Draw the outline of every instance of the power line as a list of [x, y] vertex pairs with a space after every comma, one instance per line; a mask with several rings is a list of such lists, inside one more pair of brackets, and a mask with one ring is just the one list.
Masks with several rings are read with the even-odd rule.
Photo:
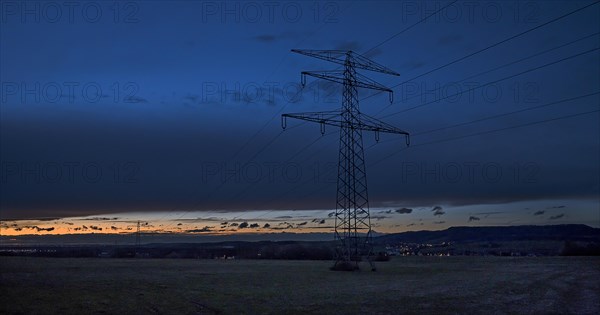
[[599, 50], [600, 48], [594, 48], [589, 50], [573, 55], [539, 66], [508, 76], [475, 87], [462, 91], [458, 92], [454, 94], [445, 96], [433, 101], [428, 102], [418, 105], [396, 112], [383, 116], [383, 118], [390, 117], [402, 113], [415, 109], [423, 107], [440, 101], [449, 98], [464, 94], [464, 93], [476, 90], [483, 87], [503, 81], [512, 78], [534, 71], [571, 59], [587, 54], [591, 52]]
[[[303, 89], [297, 91], [294, 97], [289, 100], [283, 107], [256, 132], [250, 137], [242, 147], [232, 157], [227, 160], [230, 161], [236, 157], [258, 134], [264, 130], [269, 123], [278, 115], [282, 112], [285, 107], [294, 99], [299, 96]], [[244, 167], [257, 156], [264, 151], [284, 132], [282, 131], [276, 135], [268, 141], [266, 145], [264, 146], [245, 163], [244, 162]], [[208, 195], [212, 195], [217, 192], [225, 185], [226, 181], [222, 181], [219, 185], [212, 190]], [[191, 210], [188, 210], [183, 212], [175, 221], [182, 218], [186, 214]], [[156, 221], [159, 221], [165, 218], [171, 214], [167, 213]], [[200, 204], [201, 202], [193, 204], [192, 208]], [[299, 126], [305, 123], [292, 127], [293, 128], [299, 127]], [[176, 209], [173, 209], [167, 212], [173, 212]]]
[[[452, 141], [476, 136], [489, 134], [497, 132], [509, 130], [519, 128], [551, 122], [566, 119], [587, 115], [593, 113], [600, 112], [600, 110], [592, 110], [590, 111], [582, 112], [548, 119], [531, 122], [513, 126], [490, 130], [454, 137], [438, 140], [417, 144], [411, 146], [412, 148]], [[373, 166], [407, 149], [403, 148], [377, 161], [369, 166]]]
[[[260, 154], [263, 152], [273, 143], [283, 134], [283, 131], [279, 133], [265, 144], [261, 149], [257, 152], [245, 163], [240, 167], [243, 168]], [[222, 180], [220, 185], [219, 185], [214, 189], [210, 195], [211, 195], [215, 193], [223, 187], [227, 182], [226, 180]], [[191, 211], [192, 210], [189, 210], [185, 211], [178, 217], [174, 220], [172, 221], [176, 221], [180, 219], [185, 215]], [[201, 203], [200, 201], [193, 206], [191, 207], [193, 208]], [[162, 229], [165, 229], [172, 226], [173, 224], [166, 226]], [[301, 126], [299, 125], [298, 125], [294, 127]]]
[[[274, 119], [279, 116], [284, 109], [292, 102], [288, 101], [285, 105], [281, 107], [279, 111], [266, 121], [244, 144], [233, 156], [231, 159], [234, 159], [240, 153], [244, 150], [247, 145], [255, 139], [257, 135], [261, 133], [268, 125]], [[323, 23], [321, 26], [296, 43], [296, 47], [302, 43], [325, 27], [330, 23]], [[290, 55], [286, 53], [280, 61], [272, 72], [267, 77], [264, 81], [266, 82], [279, 68], [288, 57]], [[351, 4], [341, 10], [340, 13], [342, 13], [354, 5]], [[291, 99], [295, 99], [300, 94], [302, 90], [301, 90]]]
[[500, 114], [489, 116], [466, 122], [456, 124], [448, 126], [437, 128], [415, 133], [412, 135], [422, 135], [453, 128], [468, 125], [475, 123], [507, 116], [519, 113], [542, 108], [563, 103], [584, 98], [591, 96], [600, 94], [600, 91], [596, 92], [578, 96], [560, 100], [541, 105], [526, 108], [518, 110]]
[[[511, 36], [505, 39], [479, 50], [454, 60], [444, 65], [440, 66], [395, 85], [391, 86], [391, 88], [395, 88], [414, 80], [441, 69], [466, 59], [497, 46], [516, 38], [533, 31], [557, 21], [587, 8], [598, 3], [597, 1], [590, 4], [555, 18], [551, 20], [536, 26], [520, 33]], [[376, 92], [360, 100], [362, 101], [379, 94], [381, 92]]]
[[[568, 115], [522, 124], [514, 126], [479, 132], [461, 136], [427, 142], [419, 144], [412, 145], [411, 147], [418, 147], [452, 141], [470, 137], [482, 135], [514, 129], [550, 122], [582, 116], [597, 112], [600, 112], [600, 110], [594, 110], [590, 111], [582, 112], [579, 113]], [[401, 148], [395, 152], [368, 165], [368, 167], [374, 166], [403, 151], [408, 150], [408, 148]], [[318, 187], [310, 193], [303, 195], [303, 198], [313, 195], [318, 191], [322, 189]], [[310, 181], [310, 179], [295, 187], [287, 192], [290, 192], [299, 188], [303, 186]], [[258, 217], [261, 217], [267, 214], [267, 213], [266, 213]], [[592, 94], [598, 94], [597, 92]], [[328, 173], [332, 171], [330, 169]], [[276, 210], [272, 210], [268, 212], [274, 211]]]
[[[547, 53], [567, 46], [575, 43], [598, 35], [600, 32], [594, 33], [577, 39], [545, 50], [516, 60], [502, 65], [470, 76], [462, 79], [456, 82], [461, 82], [501, 69], [518, 63]], [[392, 105], [390, 104], [380, 110], [375, 114], [377, 115], [384, 111]], [[421, 96], [416, 94], [414, 97], [407, 98], [402, 101], [407, 101]]]
[[[417, 147], [465, 138], [518, 128], [554, 121], [564, 119], [571, 118], [592, 113], [599, 110], [585, 112], [569, 115], [527, 123], [519, 125], [491, 130], [478, 132], [466, 135], [440, 140], [436, 140], [424, 143], [411, 145], [411, 147]], [[567, 102], [600, 94], [600, 91], [599, 91], [556, 101], [549, 103], [524, 109], [501, 114], [482, 118], [470, 121], [448, 126], [438, 129], [449, 129], [455, 127], [471, 124], [477, 122], [505, 116], [531, 110]], [[273, 200], [278, 199], [296, 190], [314, 180], [314, 178], [310, 178], [306, 180], [274, 198]], [[402, 151], [408, 150], [408, 148], [403, 148], [393, 154], [368, 165], [369, 168]], [[322, 188], [318, 187], [313, 191], [303, 196], [304, 198], [313, 194]], [[414, 135], [422, 135], [430, 132], [430, 130], [416, 133]], [[380, 143], [395, 142], [400, 140], [394, 139], [392, 140], [378, 142]], [[331, 169], [323, 175], [327, 175], [333, 171], [333, 169]], [[377, 144], [373, 144], [369, 148], [373, 147]]]
[[[458, 1], [456, 0], [454, 1], [453, 1], [447, 5], [441, 8], [429, 15], [420, 19], [420, 20], [405, 28], [391, 36], [383, 41], [362, 53], [363, 55], [368, 56], [368, 53], [383, 45], [391, 40], [396, 37], [407, 31], [417, 25], [427, 20], [431, 17], [437, 14], [456, 2]], [[335, 70], [342, 68], [343, 67], [339, 66]], [[380, 92], [378, 92], [374, 94], [378, 94]]]
[[[488, 120], [494, 119], [511, 115], [532, 110], [538, 109], [550, 106], [568, 102], [581, 99], [600, 94], [600, 91], [596, 91], [598, 92], [589, 93], [560, 100], [551, 102], [544, 104], [530, 107], [522, 109], [484, 117], [473, 120], [468, 121], [437, 128], [414, 133], [412, 134], [415, 136], [427, 134], [435, 132], [454, 128], [468, 125]], [[399, 141], [396, 139], [387, 140], [381, 141], [378, 143], [383, 143], [394, 142]], [[372, 144], [369, 148], [376, 146], [378, 144]]]
[[[265, 130], [265, 129], [276, 117], [280, 115], [283, 110], [292, 102], [291, 100], [295, 99], [302, 93], [303, 89], [300, 89], [295, 95], [270, 118], [254, 133], [247, 140], [234, 154], [228, 161], [235, 159], [260, 133]], [[273, 71], [269, 74], [265, 80], [266, 81], [275, 73], [287, 57], [287, 53], [280, 61]], [[307, 36], [298, 43], [304, 42], [304, 41], [327, 25], [327, 23], [323, 23], [319, 28]], [[219, 186], [210, 193], [210, 195], [214, 194], [224, 186], [224, 181]], [[274, 142], [275, 138], [271, 140], [273, 141], [269, 141], [267, 146], [263, 147], [256, 156]], [[346, 10], [352, 6], [352, 4], [343, 9], [341, 12]], [[277, 139], [281, 134], [281, 133], [276, 136]], [[189, 211], [186, 211], [180, 218]], [[252, 158], [248, 161], [250, 161], [254, 158]], [[250, 162], [246, 162], [245, 165]]]
[[[325, 137], [335, 133], [336, 132], [330, 132], [323, 135], [316, 139], [312, 142], [304, 147], [284, 162], [284, 164], [289, 162], [296, 158], [299, 155], [304, 151]], [[256, 187], [250, 183], [242, 193], [235, 197], [240, 197], [240, 195], [247, 192], [249, 188], [254, 187]], [[235, 217], [231, 220], [241, 220], [244, 215], [245, 214], [241, 214], [241, 215]], [[260, 216], [256, 217], [259, 218], [269, 213], [278, 210], [267, 210], [265, 213]], [[321, 150], [317, 150], [317, 152], [320, 152], [323, 148], [319, 149]]]
[[[294, 159], [316, 143], [325, 137], [330, 135], [334, 133], [335, 132], [332, 132], [325, 134], [318, 137], [314, 140], [295, 153], [282, 164], [286, 164], [288, 163]], [[257, 183], [250, 183], [239, 193], [234, 196], [231, 200], [237, 200], [246, 193], [250, 190], [250, 188], [256, 187], [255, 184]], [[261, 178], [261, 180], [259, 182], [263, 180]]]
[[[265, 130], [265, 129], [276, 117], [280, 115], [283, 110], [295, 99], [302, 93], [303, 89], [300, 89], [293, 97], [288, 100], [284, 106], [283, 106], [270, 118], [255, 132], [250, 136], [240, 149], [237, 150], [234, 154], [228, 161], [235, 159], [261, 132]], [[310, 37], [326, 26], [329, 23], [323, 23], [319, 28], [297, 43], [299, 44], [303, 42]], [[267, 77], [266, 81], [274, 74], [287, 57], [287, 53], [281, 60], [274, 70]], [[340, 11], [343, 12], [353, 6], [351, 4], [344, 8]], [[210, 193], [213, 194], [221, 188], [221, 185], [214, 191]]]
[[[282, 131], [269, 140], [268, 142], [245, 163], [240, 167], [242, 168], [246, 167], [248, 163], [249, 163], [259, 155], [263, 152], [282, 135], [284, 131], [282, 129]], [[208, 195], [211, 195], [215, 193], [223, 187], [227, 182], [226, 180], [222, 180], [220, 185], [219, 185]], [[179, 217], [172, 221], [176, 221], [180, 219], [188, 213], [194, 209], [192, 209], [184, 211]], [[169, 227], [172, 227], [174, 223], [164, 227], [163, 229], [165, 229]], [[202, 202], [199, 202], [195, 204], [190, 208], [193, 208], [201, 203]], [[301, 125], [297, 125], [293, 127], [291, 128], [294, 128], [299, 126]], [[161, 219], [158, 220], [162, 220], [162, 217]]]
[[455, 0], [443, 7], [434, 12], [409, 26], [391, 36], [363, 53], [363, 55], [365, 55], [388, 42], [394, 38], [409, 30], [415, 26], [425, 21], [431, 17], [442, 11], [453, 4], [457, 2], [457, 0]]
[[[484, 131], [450, 138], [411, 145], [411, 148], [418, 147], [452, 141], [461, 139], [471, 137], [493, 133], [512, 129], [521, 128], [529, 126], [541, 124], [554, 121], [572, 118], [586, 115], [597, 112], [600, 112], [600, 110], [593, 110], [584, 112], [547, 119], [508, 127]], [[409, 149], [407, 148], [402, 148], [374, 162], [369, 164], [368, 167], [374, 166], [390, 158], [395, 155]], [[303, 196], [305, 198], [313, 194], [322, 188], [318, 187], [315, 190]], [[305, 181], [300, 185], [293, 188], [290, 192], [301, 187], [310, 181]]]

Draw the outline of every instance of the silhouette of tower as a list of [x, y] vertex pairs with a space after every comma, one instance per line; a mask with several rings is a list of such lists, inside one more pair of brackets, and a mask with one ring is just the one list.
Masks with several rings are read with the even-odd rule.
[[292, 49], [293, 52], [343, 65], [343, 70], [323, 71], [305, 71], [301, 73], [301, 82], [303, 87], [306, 82], [306, 75], [338, 83], [343, 85], [343, 100], [341, 110], [331, 111], [282, 114], [282, 126], [285, 130], [287, 124], [286, 119], [292, 118], [319, 123], [323, 134], [325, 125], [340, 127], [339, 156], [337, 182], [337, 193], [335, 217], [335, 228], [336, 252], [333, 270], [354, 270], [359, 269], [359, 263], [365, 255], [372, 268], [376, 270], [370, 258], [372, 253], [371, 234], [372, 230], [370, 219], [366, 172], [363, 148], [362, 131], [373, 131], [378, 142], [380, 132], [405, 135], [407, 146], [409, 142], [409, 133], [363, 113], [359, 111], [358, 88], [364, 88], [388, 92], [390, 96], [390, 102], [393, 102], [393, 91], [386, 87], [358, 73], [355, 69], [363, 69], [398, 76], [399, 74], [365, 57], [351, 51], [331, 50], [300, 50]]

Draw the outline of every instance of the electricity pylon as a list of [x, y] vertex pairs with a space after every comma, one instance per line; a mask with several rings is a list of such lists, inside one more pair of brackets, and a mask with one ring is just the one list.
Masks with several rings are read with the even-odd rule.
[[365, 57], [351, 51], [331, 50], [300, 50], [292, 49], [293, 52], [343, 65], [344, 70], [324, 71], [305, 71], [301, 73], [301, 82], [303, 87], [306, 82], [306, 75], [338, 83], [343, 85], [343, 100], [341, 110], [333, 111], [313, 112], [286, 114], [282, 114], [282, 126], [285, 130], [287, 117], [320, 123], [322, 134], [326, 124], [340, 128], [340, 140], [337, 185], [337, 198], [335, 216], [335, 228], [336, 252], [333, 270], [354, 270], [359, 269], [358, 263], [366, 256], [371, 268], [375, 270], [370, 257], [372, 253], [371, 233], [372, 233], [369, 210], [367, 182], [362, 136], [362, 130], [375, 132], [375, 137], [378, 142], [380, 132], [405, 135], [407, 146], [409, 142], [409, 133], [363, 113], [359, 111], [358, 88], [364, 88], [388, 92], [390, 96], [390, 102], [393, 102], [393, 91], [386, 87], [356, 72], [358, 68], [398, 76], [399, 74]]

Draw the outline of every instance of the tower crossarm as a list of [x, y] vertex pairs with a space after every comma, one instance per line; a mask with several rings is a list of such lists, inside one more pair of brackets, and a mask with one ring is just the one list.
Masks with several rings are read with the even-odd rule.
[[363, 75], [356, 73], [356, 79], [351, 82], [347, 82], [343, 70], [332, 70], [330, 71], [304, 71], [300, 74], [302, 75], [301, 81], [304, 86], [305, 82], [305, 76], [310, 76], [322, 79], [341, 84], [349, 83], [357, 87], [387, 92], [391, 94], [393, 91], [389, 88]]
[[361, 112], [360, 117], [361, 129], [369, 131], [378, 131], [387, 133], [400, 134], [407, 136], [409, 136], [408, 132], [387, 123], [373, 117], [367, 115]]
[[321, 133], [324, 133], [324, 125], [334, 126], [338, 127], [343, 125], [342, 111], [322, 111], [320, 112], [316, 112], [294, 113], [284, 114], [281, 116], [282, 122], [282, 127], [284, 130], [287, 126], [287, 118], [291, 118], [301, 120], [318, 123], [322, 124], [321, 125]]
[[401, 134], [405, 136], [407, 146], [410, 142], [410, 134], [403, 130], [380, 120], [362, 113], [358, 113], [357, 117], [352, 120], [345, 119], [342, 111], [322, 111], [320, 112], [290, 113], [282, 115], [282, 126], [285, 130], [287, 126], [287, 118], [290, 118], [307, 121], [321, 124], [321, 132], [324, 133], [324, 125], [354, 129], [359, 129], [365, 131], [370, 131], [375, 132], [377, 141], [379, 138], [379, 133]]
[[359, 125], [360, 130], [371, 131], [375, 132], [375, 137], [378, 142], [379, 140], [379, 134], [382, 133], [400, 134], [405, 136], [406, 144], [408, 147], [410, 143], [410, 135], [408, 132], [387, 123], [375, 118], [362, 113], [360, 113]]
[[316, 58], [332, 62], [337, 64], [344, 65], [347, 57], [351, 58], [353, 67], [366, 70], [384, 73], [390, 75], [399, 76], [398, 73], [363, 56], [352, 51], [338, 50], [313, 50], [293, 49], [290, 51], [297, 53]]

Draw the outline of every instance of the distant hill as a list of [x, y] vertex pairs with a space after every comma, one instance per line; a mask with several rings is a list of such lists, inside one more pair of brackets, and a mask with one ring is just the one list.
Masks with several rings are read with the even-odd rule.
[[511, 226], [469, 227], [451, 227], [445, 230], [435, 231], [419, 231], [390, 234], [385, 235], [374, 238], [374, 241], [378, 244], [405, 242], [403, 243], [431, 243], [454, 242], [458, 243], [479, 242], [534, 241], [600, 241], [600, 229], [581, 224], [566, 224], [564, 225], [545, 225], [541, 226], [533, 225]]
[[[129, 258], [134, 257], [157, 258], [202, 258], [207, 259], [232, 257], [254, 259], [333, 259], [336, 242], [332, 240], [330, 233], [310, 235], [285, 233], [281, 234], [235, 235], [235, 237], [203, 236], [143, 235], [141, 246], [137, 247], [132, 243], [134, 235], [79, 235], [78, 242], [64, 242], [76, 235], [15, 237], [14, 241], [0, 242], [0, 255], [18, 255], [60, 257], [110, 257]], [[382, 235], [373, 237], [375, 248], [379, 256], [384, 252], [390, 255], [499, 255], [503, 256], [514, 255], [522, 256], [527, 255], [545, 256], [560, 255], [600, 255], [600, 229], [594, 228], [584, 225], [548, 225], [543, 226], [452, 227], [442, 231], [421, 231]], [[329, 240], [322, 240], [325, 235]], [[286, 240], [281, 237], [292, 238]]]

